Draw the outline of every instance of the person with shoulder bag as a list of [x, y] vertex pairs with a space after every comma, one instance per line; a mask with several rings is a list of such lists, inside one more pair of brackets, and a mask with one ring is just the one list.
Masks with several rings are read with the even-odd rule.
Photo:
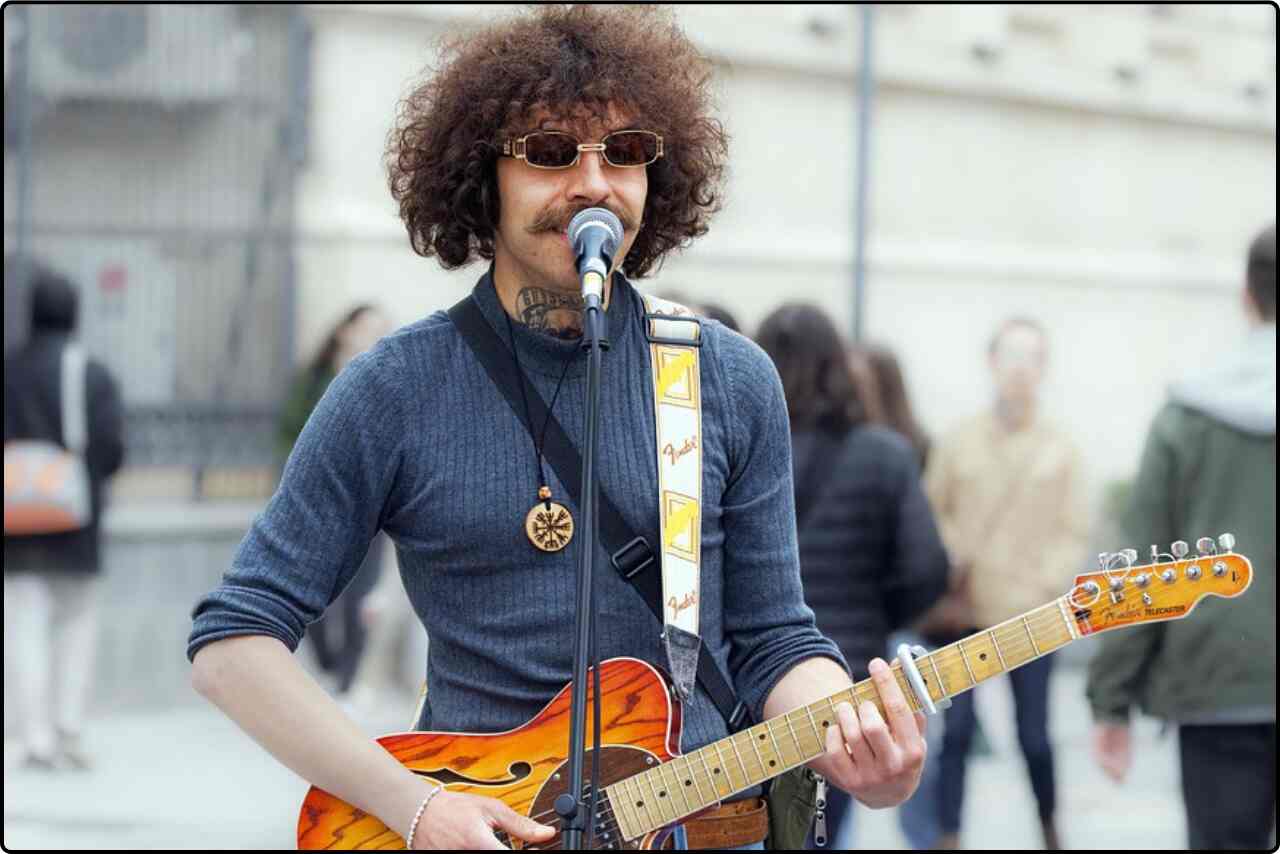
[[20, 715], [23, 750], [22, 767], [36, 770], [87, 769], [91, 762], [82, 737], [86, 705], [91, 684], [98, 615], [98, 579], [102, 566], [100, 525], [107, 479], [121, 467], [124, 456], [122, 403], [116, 384], [102, 364], [88, 357], [72, 337], [76, 327], [78, 292], [68, 279], [42, 266], [32, 265], [32, 334], [25, 347], [6, 359], [4, 431], [5, 502], [4, 515], [4, 579], [6, 652], [12, 654], [15, 679], [11, 685]]

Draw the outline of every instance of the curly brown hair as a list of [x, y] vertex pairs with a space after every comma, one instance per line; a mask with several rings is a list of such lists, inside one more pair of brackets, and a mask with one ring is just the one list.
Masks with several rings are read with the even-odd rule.
[[664, 136], [665, 156], [648, 166], [648, 189], [641, 228], [623, 264], [628, 275], [640, 278], [659, 266], [669, 252], [706, 233], [711, 215], [720, 208], [727, 137], [720, 122], [712, 117], [711, 66], [677, 26], [671, 11], [652, 7], [542, 6], [474, 33], [453, 36], [444, 42], [438, 67], [402, 101], [386, 148], [390, 188], [417, 254], [436, 257], [445, 269], [455, 269], [479, 258], [492, 259], [500, 210], [496, 163], [501, 140], [521, 133], [541, 107], [563, 116], [584, 108], [593, 117], [607, 116], [611, 107], [628, 113], [637, 126], [656, 131]]

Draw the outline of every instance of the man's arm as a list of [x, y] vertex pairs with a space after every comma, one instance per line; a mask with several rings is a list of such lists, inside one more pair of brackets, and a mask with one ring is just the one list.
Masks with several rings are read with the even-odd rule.
[[[810, 767], [870, 808], [880, 808], [898, 805], [911, 796], [918, 785], [925, 757], [924, 716], [912, 713], [900, 688], [884, 661], [877, 658], [870, 663], [871, 677], [876, 684], [888, 719], [870, 702], [863, 702], [856, 711], [849, 703], [839, 703], [835, 711], [841, 726], [828, 728], [826, 755], [809, 763]], [[801, 662], [787, 672], [770, 693], [764, 707], [766, 719], [821, 700], [852, 686], [851, 678], [840, 665], [828, 658], [812, 658]]]
[[[192, 681], [196, 691], [211, 701], [275, 758], [314, 785], [375, 816], [394, 831], [407, 838], [415, 813], [435, 785], [416, 776], [362, 731], [296, 661], [282, 641], [266, 636], [235, 636], [201, 646], [193, 660]], [[422, 845], [446, 849], [502, 849], [491, 829], [498, 826], [526, 840], [546, 841], [555, 830], [518, 814], [498, 800], [443, 792], [432, 799], [409, 846]]]
[[[1094, 751], [1096, 761], [1111, 778], [1120, 781], [1126, 775], [1131, 759], [1131, 753], [1128, 723], [1130, 708], [1139, 701], [1152, 659], [1162, 643], [1166, 623], [1154, 623], [1129, 628], [1122, 632], [1103, 636], [1098, 652], [1090, 661], [1086, 686], [1086, 694], [1095, 720]], [[1167, 407], [1157, 415], [1148, 437], [1123, 524], [1124, 533], [1136, 544], [1153, 541], [1166, 547], [1177, 536], [1174, 504], [1177, 488], [1177, 463], [1173, 446], [1165, 434], [1165, 421], [1172, 413]]]
[[281, 641], [262, 635], [230, 637], [201, 647], [192, 663], [192, 683], [195, 690], [218, 707], [272, 755], [304, 779], [379, 818], [392, 829], [405, 835], [419, 802], [432, 788], [365, 735], [343, 712], [330, 696], [309, 676]]

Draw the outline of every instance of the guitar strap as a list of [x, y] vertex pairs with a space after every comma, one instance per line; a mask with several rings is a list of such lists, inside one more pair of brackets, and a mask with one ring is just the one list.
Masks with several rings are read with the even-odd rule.
[[[657, 619], [663, 623], [669, 657], [673, 648], [671, 637], [676, 637], [677, 655], [684, 656], [678, 666], [690, 669], [689, 657], [697, 679], [726, 720], [734, 733], [748, 720], [747, 706], [739, 702], [728, 680], [704, 645], [690, 632], [696, 643], [679, 646], [684, 636], [669, 629], [665, 616], [662, 565], [666, 559], [666, 531], [671, 531], [671, 551], [682, 548], [700, 558], [700, 517], [691, 528], [689, 515], [701, 517], [697, 510], [684, 510], [673, 523], [660, 505], [664, 530], [658, 533], [664, 549], [656, 553], [648, 541], [630, 526], [602, 487], [598, 493], [599, 537], [617, 571], [636, 589]], [[554, 416], [550, 417], [544, 400], [523, 374], [515, 376], [508, 347], [485, 318], [470, 294], [449, 310], [449, 316], [519, 420], [526, 421], [519, 385], [523, 382], [533, 423], [547, 423], [544, 453], [572, 501], [581, 507], [582, 458]], [[700, 346], [700, 323], [685, 309], [682, 316], [646, 312], [642, 321], [653, 359], [657, 347], [696, 349]], [[690, 376], [690, 366], [676, 355], [663, 356], [654, 372], [655, 392], [663, 379], [663, 370], [671, 370], [667, 393], [678, 396], [697, 392], [697, 371]], [[658, 430], [659, 473], [665, 462], [684, 446], [684, 438], [673, 442], [673, 452], [664, 456], [662, 430]], [[695, 409], [699, 432], [696, 437], [697, 460], [689, 460], [699, 470], [699, 488], [694, 500], [700, 498], [701, 445], [700, 406]], [[693, 457], [694, 447], [678, 455], [677, 463], [685, 463], [684, 456]], [[669, 508], [678, 512], [683, 505], [674, 502]], [[680, 688], [674, 665], [671, 674]]]
[[692, 695], [701, 643], [699, 634], [702, 449], [700, 374], [700, 324], [686, 307], [648, 295], [641, 295], [646, 308], [644, 324], [650, 352], [656, 442], [662, 579], [664, 638], [673, 681], [684, 700]]

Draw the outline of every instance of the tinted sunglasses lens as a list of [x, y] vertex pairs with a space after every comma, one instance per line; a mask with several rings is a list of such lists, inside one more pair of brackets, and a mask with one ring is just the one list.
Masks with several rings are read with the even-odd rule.
[[572, 165], [578, 154], [576, 139], [565, 134], [551, 133], [535, 133], [527, 136], [525, 140], [525, 157], [527, 162], [532, 165], [545, 168], [564, 168]]
[[641, 131], [622, 131], [610, 135], [604, 139], [606, 159], [615, 166], [636, 166], [645, 165], [657, 159], [657, 136], [653, 133]]

